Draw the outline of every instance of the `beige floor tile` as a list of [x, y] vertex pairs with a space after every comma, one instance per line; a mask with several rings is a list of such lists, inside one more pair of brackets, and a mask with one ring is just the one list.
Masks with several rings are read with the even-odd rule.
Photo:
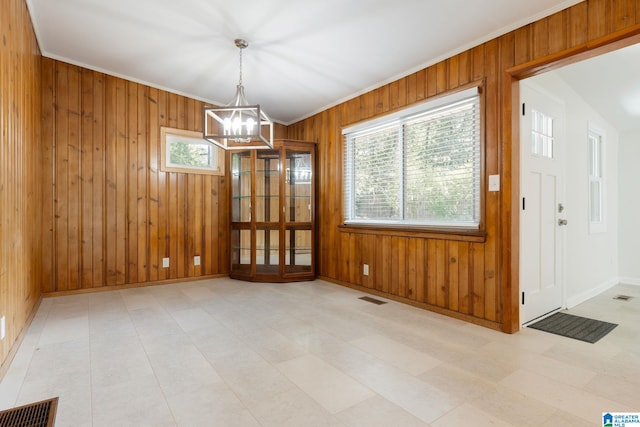
[[116, 340], [100, 337], [98, 338], [94, 337], [91, 342], [91, 362], [92, 384], [99, 387], [113, 385], [134, 380], [134, 379], [141, 377], [153, 376], [153, 372], [146, 353], [141, 343], [137, 337], [126, 337]]
[[488, 355], [497, 361], [513, 370], [522, 368], [549, 377], [549, 378], [572, 386], [581, 387], [590, 382], [596, 374], [593, 370], [584, 368], [573, 364], [557, 360], [547, 356], [526, 350], [515, 350], [505, 341], [493, 342], [481, 348], [481, 352]]
[[395, 377], [385, 385], [374, 389], [380, 395], [426, 423], [431, 423], [460, 404], [463, 400], [458, 397], [441, 390], [434, 386], [419, 380], [414, 377], [408, 375], [405, 377], [399, 376]]
[[116, 338], [133, 337], [137, 337], [137, 332], [135, 326], [130, 317], [128, 312], [124, 310], [125, 311], [111, 312], [108, 315], [102, 314], [98, 316], [89, 315], [89, 330], [91, 335], [106, 336], [110, 336]]
[[624, 412], [630, 411], [634, 409], [605, 398], [601, 397], [571, 386], [566, 385], [535, 373], [520, 370], [501, 381], [502, 385], [558, 409], [592, 422], [598, 422], [603, 412]]
[[359, 427], [365, 425], [368, 427], [382, 427], [395, 426], [412, 427], [429, 426], [427, 424], [400, 407], [385, 399], [379, 396], [375, 396], [341, 412], [335, 416], [346, 426], [351, 427]]
[[515, 426], [522, 427], [538, 427], [542, 425], [557, 412], [556, 408], [513, 390], [498, 384], [491, 384], [494, 388], [493, 392], [483, 393], [470, 402], [475, 407], [481, 408], [484, 412]]
[[26, 335], [11, 363], [10, 367], [0, 382], [0, 410], [14, 407], [28, 370], [39, 339], [39, 331], [35, 332], [30, 329]]
[[[619, 327], [597, 344], [589, 344], [526, 328], [512, 336], [391, 301], [381, 307], [358, 300], [363, 293], [321, 281], [281, 284], [249, 283], [223, 278], [162, 286], [43, 299], [17, 354], [0, 385], [0, 406], [9, 407], [59, 395], [58, 426], [235, 426], [397, 426], [483, 425], [535, 427], [598, 425], [602, 411], [636, 410], [640, 386], [640, 287], [618, 286], [568, 312], [621, 323]], [[617, 292], [635, 296], [626, 305], [612, 299]]]
[[127, 309], [130, 311], [158, 306], [159, 305], [153, 295], [149, 293], [146, 289], [130, 289], [126, 290], [119, 291], [125, 304]]
[[274, 364], [301, 356], [305, 354], [305, 350], [290, 339], [270, 328], [259, 327], [251, 331], [246, 331], [239, 336], [243, 342], [266, 360]]
[[75, 341], [88, 338], [89, 334], [89, 328], [88, 313], [85, 313], [79, 316], [52, 319], [48, 321], [40, 336], [39, 345], [43, 346], [70, 341]]
[[184, 332], [170, 314], [160, 306], [151, 306], [153, 307], [141, 308], [130, 311], [129, 314], [135, 327], [137, 334], [142, 337], [146, 337], [152, 340], [165, 335], [177, 335], [184, 334]]
[[204, 387], [194, 387], [189, 391], [171, 395], [167, 399], [170, 408], [178, 426], [200, 426], [259, 427], [259, 423], [251, 413], [225, 384], [218, 384]]
[[587, 421], [581, 418], [574, 416], [563, 411], [559, 411], [553, 414], [548, 420], [538, 426], [543, 427], [555, 427], [559, 426], [566, 427], [591, 427], [601, 425], [597, 422]]
[[590, 392], [594, 394], [617, 402], [635, 410], [640, 409], [640, 384], [631, 382], [624, 377], [600, 374], [595, 376], [591, 382], [584, 387], [585, 391]]
[[93, 420], [94, 426], [176, 426], [175, 421], [155, 376], [150, 376], [103, 387], [93, 387], [91, 395], [93, 406]]
[[188, 333], [199, 329], [203, 327], [203, 325], [210, 325], [213, 323], [217, 323], [210, 314], [200, 307], [195, 307], [182, 310], [178, 310], [171, 313], [173, 318], [183, 330]]
[[493, 382], [497, 382], [506, 377], [515, 371], [517, 367], [505, 362], [504, 357], [497, 358], [493, 356], [477, 350], [466, 350], [459, 353], [461, 353], [455, 362], [455, 365], [474, 375], [479, 377], [486, 381]]
[[354, 340], [349, 343], [368, 353], [412, 375], [418, 375], [425, 372], [442, 363], [441, 361], [428, 355], [387, 337], [376, 334]]
[[187, 297], [193, 301], [201, 302], [207, 300], [215, 298], [217, 294], [213, 291], [209, 285], [199, 282], [198, 283], [183, 287], [179, 290]]
[[58, 405], [56, 413], [56, 426], [66, 426], [89, 427], [93, 426], [93, 420], [91, 394], [88, 387], [83, 389], [77, 389], [72, 393], [67, 393], [59, 395]]
[[295, 387], [284, 391], [272, 393], [253, 403], [249, 407], [261, 426], [270, 427], [296, 427], [300, 426], [311, 427], [343, 427], [336, 417], [301, 389]]
[[342, 411], [374, 395], [373, 392], [342, 372], [315, 356], [306, 355], [276, 365], [281, 372], [291, 381], [299, 387], [332, 414]]
[[461, 426], [467, 425], [471, 423], [474, 427], [517, 427], [503, 421], [486, 413], [479, 408], [469, 404], [463, 404], [432, 423], [432, 427], [438, 427]]
[[271, 399], [273, 395], [277, 395], [295, 389], [300, 389], [294, 384], [275, 367], [265, 361], [253, 364], [242, 369], [218, 370], [225, 383], [229, 386], [239, 399], [248, 407], [252, 407], [265, 401]]
[[474, 374], [450, 364], [442, 364], [419, 376], [422, 381], [461, 399], [468, 401], [472, 401], [480, 396], [495, 393], [497, 386], [493, 383], [484, 380]]

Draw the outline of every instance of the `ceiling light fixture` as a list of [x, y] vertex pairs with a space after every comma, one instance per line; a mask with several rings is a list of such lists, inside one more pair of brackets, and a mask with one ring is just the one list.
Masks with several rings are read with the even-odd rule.
[[244, 39], [236, 39], [235, 44], [239, 49], [240, 67], [239, 80], [234, 98], [228, 105], [220, 107], [204, 107], [204, 138], [210, 142], [226, 150], [237, 149], [258, 149], [273, 148], [273, 123], [259, 105], [249, 105], [245, 97], [242, 76], [242, 51], [249, 45]]

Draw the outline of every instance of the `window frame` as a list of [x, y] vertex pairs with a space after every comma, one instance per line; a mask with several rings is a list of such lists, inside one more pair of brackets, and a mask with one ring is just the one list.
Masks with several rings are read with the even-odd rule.
[[[606, 136], [604, 129], [592, 123], [589, 123], [587, 135], [587, 195], [588, 199], [587, 210], [587, 215], [590, 234], [603, 233], [607, 231], [606, 214]], [[598, 182], [600, 189], [599, 197], [600, 211], [600, 220], [595, 222], [592, 218], [592, 211], [593, 203], [591, 187], [594, 182]], [[593, 159], [592, 142], [592, 138], [597, 138], [599, 147], [599, 154], [598, 159]], [[600, 176], [593, 175], [593, 164], [594, 160], [598, 160], [599, 165]]]
[[[161, 160], [160, 169], [164, 172], [170, 172], [207, 175], [224, 176], [225, 172], [225, 154], [224, 150], [216, 146], [203, 138], [202, 132], [166, 127], [161, 127]], [[178, 165], [170, 163], [169, 158], [169, 152], [173, 137], [189, 144], [206, 144], [211, 147], [215, 156], [213, 163], [214, 167], [209, 168], [185, 165]]]
[[476, 81], [451, 91], [446, 92], [430, 98], [418, 104], [369, 120], [350, 125], [342, 129], [342, 144], [346, 144], [346, 134], [388, 126], [405, 118], [418, 115], [443, 106], [457, 102], [474, 95], [478, 95], [479, 109], [479, 135], [478, 198], [477, 225], [446, 223], [422, 223], [398, 221], [384, 221], [348, 220], [345, 192], [345, 170], [348, 166], [345, 162], [345, 152], [348, 147], [342, 146], [341, 197], [341, 208], [342, 221], [339, 227], [345, 231], [352, 231], [366, 233], [382, 233], [392, 235], [405, 235], [409, 233], [413, 235], [451, 240], [481, 242], [486, 239], [485, 224], [485, 202], [486, 198], [485, 171], [485, 121], [486, 115], [484, 81]]

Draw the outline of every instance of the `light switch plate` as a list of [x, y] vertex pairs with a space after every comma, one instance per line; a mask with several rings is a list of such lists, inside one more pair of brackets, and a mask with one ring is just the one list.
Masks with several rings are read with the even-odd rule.
[[490, 175], [489, 178], [489, 191], [495, 192], [500, 191], [500, 175]]

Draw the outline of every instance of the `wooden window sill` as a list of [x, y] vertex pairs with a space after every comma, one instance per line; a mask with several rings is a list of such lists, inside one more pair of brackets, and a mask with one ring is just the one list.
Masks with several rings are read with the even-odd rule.
[[418, 227], [394, 226], [385, 226], [366, 224], [361, 225], [349, 224], [341, 224], [338, 227], [341, 232], [395, 236], [406, 237], [417, 237], [429, 239], [472, 242], [477, 243], [484, 243], [486, 240], [486, 232], [481, 230], [472, 230], [437, 228]]

